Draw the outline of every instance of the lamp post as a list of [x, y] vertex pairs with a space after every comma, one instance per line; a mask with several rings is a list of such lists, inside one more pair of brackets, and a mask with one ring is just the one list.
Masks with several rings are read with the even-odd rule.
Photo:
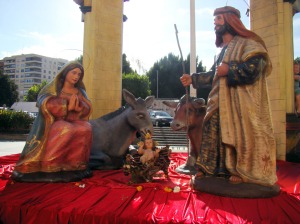
[[156, 98], [158, 99], [158, 69], [157, 72], [157, 94]]
[[[191, 74], [196, 72], [196, 42], [195, 21], [195, 0], [190, 0], [190, 72]], [[196, 89], [192, 88], [190, 88], [190, 95], [192, 96], [196, 96]]]

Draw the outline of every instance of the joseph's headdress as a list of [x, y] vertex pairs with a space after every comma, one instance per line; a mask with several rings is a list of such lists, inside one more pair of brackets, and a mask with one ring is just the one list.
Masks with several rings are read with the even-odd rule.
[[231, 13], [235, 15], [239, 18], [241, 17], [240, 15], [240, 11], [237, 9], [233, 7], [229, 6], [224, 6], [226, 7], [223, 7], [215, 9], [214, 14], [214, 16], [219, 15], [217, 14]]
[[[255, 33], [247, 29], [244, 25], [240, 19], [241, 18], [240, 11], [237, 9], [233, 7], [229, 6], [224, 6], [226, 7], [217, 8], [214, 12], [214, 16], [221, 14], [222, 14], [226, 23], [229, 24], [232, 29], [239, 35], [243, 37], [252, 39], [262, 44], [266, 50], [266, 47], [264, 41]], [[222, 45], [222, 38], [217, 37], [215, 43], [218, 48]]]

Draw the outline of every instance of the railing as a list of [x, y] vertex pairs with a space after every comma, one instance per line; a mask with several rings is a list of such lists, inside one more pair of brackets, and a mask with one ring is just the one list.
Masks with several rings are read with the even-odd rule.
[[186, 132], [184, 131], [174, 131], [169, 127], [152, 127], [154, 128], [153, 139], [157, 142], [159, 147], [163, 147], [164, 146], [169, 145], [173, 152], [187, 152], [187, 139]]

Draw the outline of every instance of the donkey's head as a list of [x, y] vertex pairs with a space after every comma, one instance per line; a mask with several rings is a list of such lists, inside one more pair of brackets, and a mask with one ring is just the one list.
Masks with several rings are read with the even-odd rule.
[[144, 101], [141, 97], [136, 99], [134, 95], [127, 90], [123, 88], [123, 97], [127, 104], [131, 106], [132, 107], [132, 111], [128, 114], [127, 119], [128, 123], [133, 127], [142, 135], [145, 135], [149, 130], [152, 134], [153, 132], [153, 127], [149, 114], [147, 110], [152, 104], [154, 100], [154, 96], [148, 96]]
[[202, 122], [206, 112], [206, 109], [205, 100], [201, 98], [194, 98], [187, 95], [184, 95], [180, 100], [179, 102], [169, 101], [163, 101], [163, 104], [175, 109], [175, 115], [172, 123], [171, 124], [171, 128], [176, 131], [181, 130], [186, 130], [187, 128], [192, 129], [197, 126], [202, 126]]

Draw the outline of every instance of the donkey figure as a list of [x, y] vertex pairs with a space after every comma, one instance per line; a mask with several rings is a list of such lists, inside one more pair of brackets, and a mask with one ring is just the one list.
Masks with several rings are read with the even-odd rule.
[[[198, 98], [192, 97], [185, 95], [181, 97], [180, 102], [168, 101], [163, 101], [163, 104], [175, 109], [175, 115], [173, 120], [171, 124], [171, 128], [175, 131], [183, 130], [187, 130], [191, 148], [189, 153], [187, 163], [180, 166], [176, 169], [176, 172], [181, 173], [188, 174], [192, 174], [196, 173], [196, 169], [194, 167], [197, 158], [200, 151], [201, 142], [202, 138], [202, 126], [204, 117], [206, 113], [206, 107], [204, 98]], [[188, 112], [188, 118], [187, 115], [187, 110]]]
[[154, 96], [149, 96], [144, 100], [140, 98], [136, 99], [134, 95], [127, 90], [123, 88], [123, 97], [127, 104], [115, 111], [93, 120], [89, 120], [92, 126], [93, 136], [93, 141], [91, 149], [89, 165], [91, 169], [101, 169], [105, 170], [110, 169], [118, 169], [122, 167], [124, 158], [130, 145], [136, 137], [137, 132], [142, 136], [146, 134], [149, 130], [153, 134], [153, 126], [148, 113], [147, 108], [151, 106], [154, 100]]

